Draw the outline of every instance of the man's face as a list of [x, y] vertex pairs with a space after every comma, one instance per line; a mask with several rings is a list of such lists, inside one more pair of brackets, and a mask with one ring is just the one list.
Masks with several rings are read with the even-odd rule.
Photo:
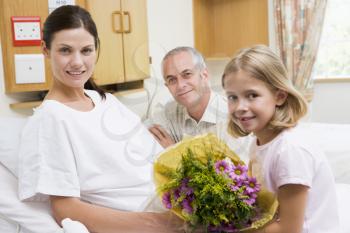
[[192, 56], [189, 52], [181, 52], [165, 59], [163, 65], [163, 74], [165, 83], [175, 100], [180, 104], [184, 106], [188, 109], [200, 103], [204, 96], [209, 94], [208, 74], [207, 69], [200, 70], [194, 63]]

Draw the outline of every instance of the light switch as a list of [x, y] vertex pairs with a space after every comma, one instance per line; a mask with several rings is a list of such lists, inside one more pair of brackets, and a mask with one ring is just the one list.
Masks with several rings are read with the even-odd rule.
[[43, 54], [15, 54], [15, 70], [16, 82], [17, 84], [38, 83], [44, 83], [45, 81], [45, 67], [44, 58]]

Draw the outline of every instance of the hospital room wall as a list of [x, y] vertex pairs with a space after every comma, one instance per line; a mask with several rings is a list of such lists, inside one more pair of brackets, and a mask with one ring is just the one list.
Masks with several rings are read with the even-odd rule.
[[[160, 68], [161, 59], [168, 50], [181, 45], [194, 46], [192, 5], [192, 1], [186, 0], [148, 0], [148, 20], [149, 42], [150, 55], [152, 56], [151, 74], [151, 78], [145, 81], [145, 90], [140, 92], [117, 97], [126, 105], [143, 118], [147, 117], [147, 112], [149, 104], [156, 105], [163, 104], [171, 98], [163, 83]], [[315, 83], [315, 94], [311, 106], [308, 120], [312, 121], [332, 123], [350, 123], [350, 108], [347, 107], [350, 101], [350, 81], [343, 83]], [[0, 116], [16, 116], [23, 117], [31, 114], [32, 110], [13, 110], [9, 108], [9, 104], [29, 99], [28, 95], [19, 94], [5, 95], [2, 58], [0, 55]], [[221, 75], [225, 62], [208, 62], [213, 82], [214, 89], [220, 89], [220, 85], [217, 85]], [[270, 46], [275, 47], [273, 31], [270, 30]], [[273, 22], [273, 18], [270, 13], [269, 18], [270, 29], [272, 28]], [[271, 14], [272, 0], [269, 0], [269, 8]]]

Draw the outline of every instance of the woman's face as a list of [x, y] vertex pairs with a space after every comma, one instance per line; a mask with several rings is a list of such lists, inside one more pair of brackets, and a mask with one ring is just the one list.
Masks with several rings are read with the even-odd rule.
[[59, 31], [54, 34], [50, 49], [47, 49], [44, 44], [44, 53], [50, 60], [52, 70], [54, 78], [54, 82], [57, 82], [67, 87], [76, 88], [83, 88], [88, 79], [92, 76], [96, 60], [96, 51], [94, 41], [94, 37], [82, 27], [74, 29], [68, 29]]

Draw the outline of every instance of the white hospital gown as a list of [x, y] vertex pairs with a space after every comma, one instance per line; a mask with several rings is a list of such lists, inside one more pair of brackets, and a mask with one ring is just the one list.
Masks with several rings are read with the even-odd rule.
[[145, 127], [141, 123], [139, 117], [126, 108], [112, 94], [107, 94], [107, 98], [103, 101], [97, 92], [86, 90], [86, 94], [93, 100], [95, 107], [89, 112], [80, 112], [53, 100], [45, 100], [29, 120], [23, 132], [20, 149], [19, 182], [19, 195], [21, 200], [47, 199], [48, 195], [76, 197], [88, 202], [121, 210], [133, 211], [142, 210], [154, 192], [154, 187], [152, 179], [152, 162], [154, 158], [162, 149]]

